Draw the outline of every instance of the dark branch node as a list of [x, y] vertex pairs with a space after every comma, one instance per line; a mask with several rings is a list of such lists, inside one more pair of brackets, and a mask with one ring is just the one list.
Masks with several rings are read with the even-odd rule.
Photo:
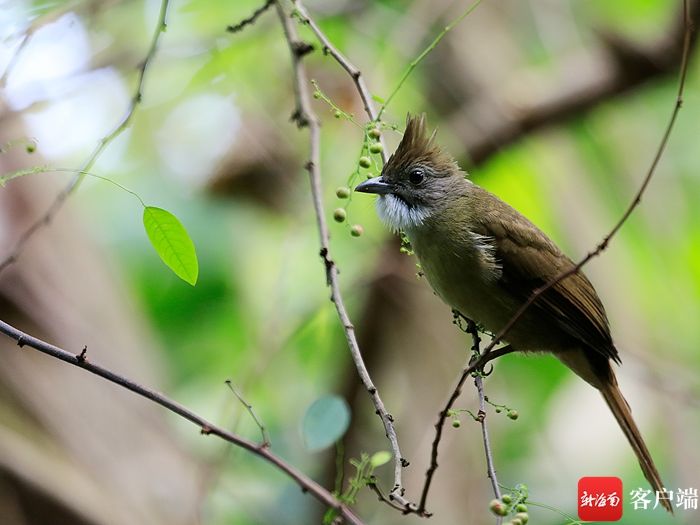
[[296, 57], [301, 58], [310, 53], [314, 51], [315, 48], [313, 44], [308, 43], [304, 41], [296, 41], [291, 44], [293, 53]]
[[[307, 117], [303, 111], [298, 106], [292, 113], [290, 119], [292, 122], [296, 123], [297, 127], [301, 129], [309, 125], [309, 121]], [[308, 168], [308, 164], [307, 162], [307, 170]]]
[[79, 363], [83, 363], [86, 361], [86, 357], [87, 351], [88, 349], [86, 344], [80, 353], [76, 358]]
[[24, 336], [20, 335], [17, 339], [17, 347], [18, 345], [21, 349], [22, 348], [25, 346], [26, 342]]

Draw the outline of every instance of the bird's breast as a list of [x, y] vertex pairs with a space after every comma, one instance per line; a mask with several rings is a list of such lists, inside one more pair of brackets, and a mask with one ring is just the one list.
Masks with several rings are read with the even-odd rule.
[[508, 305], [504, 303], [505, 298], [497, 283], [502, 271], [495, 256], [495, 249], [489, 238], [468, 232], [461, 236], [448, 240], [438, 233], [423, 232], [412, 232], [408, 234], [414, 250], [419, 258], [422, 271], [434, 290], [444, 301], [457, 310], [487, 326], [501, 320]]

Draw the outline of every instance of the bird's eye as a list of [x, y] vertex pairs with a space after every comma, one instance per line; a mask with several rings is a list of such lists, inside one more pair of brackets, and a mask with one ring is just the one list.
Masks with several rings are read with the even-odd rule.
[[418, 185], [422, 183], [425, 177], [425, 171], [421, 168], [414, 168], [409, 171], [408, 178], [409, 182], [414, 185]]

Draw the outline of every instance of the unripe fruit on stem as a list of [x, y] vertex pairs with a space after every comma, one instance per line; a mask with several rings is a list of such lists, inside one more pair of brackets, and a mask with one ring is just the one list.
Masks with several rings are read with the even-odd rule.
[[508, 417], [512, 420], [517, 420], [519, 416], [518, 412], [514, 410], [509, 410], [507, 414]]
[[336, 190], [336, 196], [340, 199], [345, 199], [349, 198], [350, 194], [350, 189], [347, 187], [338, 187]]
[[373, 128], [369, 130], [368, 134], [371, 138], [375, 139], [378, 139], [381, 135], [381, 131], [377, 128]]
[[374, 143], [369, 146], [369, 151], [374, 154], [378, 154], [382, 152], [383, 151], [383, 147], [382, 145], [378, 143]]
[[32, 143], [31, 143], [26, 146], [26, 152], [30, 154], [34, 153], [36, 150], [36, 145]]
[[354, 237], [360, 237], [363, 233], [364, 231], [362, 226], [358, 224], [352, 226], [351, 231], [351, 235]]
[[346, 211], [342, 208], [338, 208], [334, 210], [333, 216], [335, 221], [341, 223], [345, 221], [346, 217]]
[[490, 502], [489, 507], [492, 513], [498, 516], [503, 516], [507, 515], [507, 507], [499, 500], [495, 499]]
[[336, 110], [334, 114], [334, 116], [336, 119], [340, 119], [343, 115], [341, 111], [337, 110]]
[[529, 516], [527, 513], [523, 512], [518, 512], [514, 517], [521, 520], [521, 521], [523, 525], [527, 524], [529, 520]]
[[461, 421], [457, 419], [452, 421], [452, 426], [455, 428], [459, 428], [461, 425]]
[[313, 93], [313, 97], [316, 99], [320, 99], [321, 95], [320, 92], [316, 91]]
[[512, 498], [509, 494], [505, 494], [501, 497], [501, 501], [506, 504], [510, 504], [512, 502]]
[[523, 521], [518, 518], [514, 518], [514, 519], [510, 521], [510, 525], [523, 525]]
[[496, 409], [495, 407], [495, 412], [497, 413], [501, 413], [502, 411], [503, 410], [499, 407], [497, 407]]
[[371, 162], [370, 158], [366, 156], [361, 156], [358, 163], [360, 167], [365, 168], [365, 169], [370, 167], [371, 166]]
[[517, 505], [516, 504], [515, 510], [520, 513], [526, 513], [528, 509], [526, 505], [521, 503]]

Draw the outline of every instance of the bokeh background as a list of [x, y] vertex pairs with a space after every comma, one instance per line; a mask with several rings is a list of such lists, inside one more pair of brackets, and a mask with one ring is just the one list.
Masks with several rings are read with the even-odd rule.
[[[77, 351], [87, 344], [91, 358], [159, 389], [209, 418], [255, 440], [259, 431], [223, 381], [232, 380], [270, 430], [273, 450], [330, 488], [336, 475], [336, 451], [309, 452], [299, 429], [307, 407], [322, 395], [339, 394], [350, 403], [353, 420], [344, 440], [346, 459], [387, 449], [381, 425], [358, 381], [324, 279], [306, 173], [307, 134], [289, 121], [294, 105], [289, 53], [274, 9], [240, 33], [228, 34], [225, 27], [249, 15], [261, 2], [173, 1], [130, 126], [101, 154], [92, 171], [129, 187], [148, 203], [173, 211], [189, 229], [200, 258], [200, 280], [194, 289], [176, 278], [158, 259], [143, 232], [138, 201], [111, 184], [88, 177], [53, 223], [34, 237], [16, 263], [0, 274], [0, 316], [21, 328]], [[530, 217], [576, 260], [592, 249], [623, 213], [650, 164], [675, 101], [682, 32], [679, 0], [504, 0], [484, 3], [447, 35], [413, 73], [386, 112], [386, 122], [402, 126], [407, 112], [426, 112], [440, 142], [454, 154], [471, 177]], [[0, 521], [4, 524], [288, 524], [319, 523], [324, 510], [280, 473], [246, 453], [200, 435], [194, 427], [98, 379], [27, 350], [19, 352], [9, 340], [0, 342]], [[700, 63], [691, 57], [683, 108], [664, 157], [642, 202], [606, 252], [585, 267], [605, 303], [622, 360], [620, 381], [669, 489], [700, 489], [700, 381], [700, 155]], [[32, 166], [79, 167], [125, 113], [156, 25], [160, 1], [98, 0], [80, 2], [0, 0], [0, 105], [1, 173]], [[464, 362], [469, 340], [453, 326], [451, 313], [416, 275], [415, 262], [376, 219], [371, 197], [355, 195], [348, 206], [349, 223], [334, 224], [335, 188], [346, 184], [357, 163], [363, 132], [315, 99], [322, 122], [322, 172], [333, 255], [341, 270], [341, 284], [371, 373], [395, 419], [403, 453], [412, 463], [405, 471], [408, 498], [417, 499], [427, 465], [434, 421]], [[485, 388], [491, 400], [519, 410], [517, 422], [491, 412], [488, 419], [500, 483], [529, 487], [531, 524], [563, 524], [576, 514], [576, 486], [580, 476], [617, 475], [625, 482], [625, 524], [699, 523], [700, 510], [677, 510], [675, 520], [658, 510], [634, 511], [628, 490], [647, 485], [627, 444], [599, 395], [552, 358], [509, 356], [497, 362]], [[362, 71], [373, 95], [386, 98], [407, 66], [468, 3], [449, 0], [309, 1], [307, 7], [331, 39]], [[438, 524], [493, 523], [487, 507], [491, 497], [478, 425], [464, 415], [460, 429], [447, 428], [429, 506]], [[0, 257], [6, 258], [23, 229], [40, 215], [72, 175], [66, 172], [25, 176], [0, 189]], [[362, 107], [350, 79], [302, 26], [301, 33], [318, 50], [305, 58], [310, 75], [336, 104], [364, 123]], [[382, 506], [367, 489], [358, 497], [357, 512], [371, 524], [421, 523]], [[468, 385], [457, 406], [476, 409], [476, 391]], [[388, 464], [376, 472], [385, 488], [392, 483]], [[365, 235], [352, 238], [350, 224], [363, 224]], [[385, 133], [390, 150], [401, 134]], [[25, 140], [36, 140], [36, 152], [26, 152]]]

